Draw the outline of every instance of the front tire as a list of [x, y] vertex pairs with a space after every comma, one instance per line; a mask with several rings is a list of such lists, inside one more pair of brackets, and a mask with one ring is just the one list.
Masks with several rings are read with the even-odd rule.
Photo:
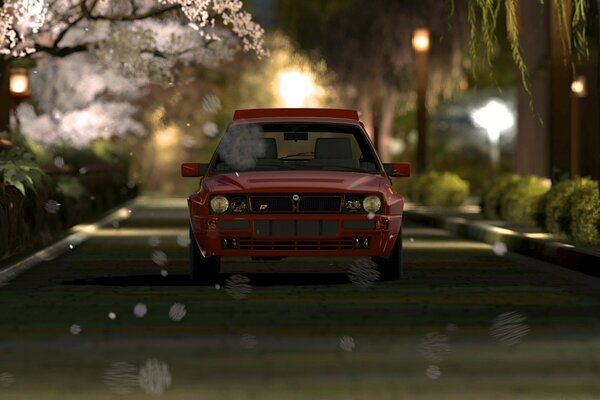
[[375, 261], [377, 265], [377, 269], [380, 275], [380, 279], [383, 281], [390, 281], [399, 280], [403, 275], [402, 252], [402, 231], [400, 230], [389, 258], [373, 257], [373, 261]]
[[212, 256], [214, 257], [204, 257], [201, 253], [190, 226], [189, 234], [190, 236], [190, 278], [195, 282], [208, 283], [212, 283], [216, 281], [220, 272], [220, 257]]

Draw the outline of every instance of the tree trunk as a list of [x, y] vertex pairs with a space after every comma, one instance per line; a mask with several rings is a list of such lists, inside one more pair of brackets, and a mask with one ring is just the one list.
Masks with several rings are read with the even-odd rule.
[[0, 56], [0, 132], [7, 131], [9, 127], [10, 101], [10, 96], [8, 82], [8, 64], [4, 58]]
[[391, 162], [391, 157], [389, 149], [389, 143], [393, 133], [394, 120], [398, 103], [400, 98], [399, 92], [393, 88], [388, 96], [384, 98], [384, 103], [383, 101], [378, 137], [378, 152], [382, 162]]
[[550, 125], [550, 137], [551, 141], [550, 148], [551, 177], [554, 182], [570, 178], [571, 160], [571, 113], [570, 100], [571, 92], [570, 87], [572, 82], [571, 57], [570, 49], [571, 33], [570, 29], [572, 16], [571, 9], [571, 0], [562, 0], [561, 4], [565, 12], [564, 19], [566, 26], [560, 23], [560, 9], [555, 1], [549, 1], [550, 17], [550, 111], [549, 121]]
[[[515, 170], [518, 174], [527, 175], [531, 174], [550, 178], [549, 87], [549, 71], [546, 65], [550, 50], [549, 46], [548, 5], [540, 6], [539, 3], [527, 0], [520, 0], [518, 4], [519, 29], [520, 33], [519, 37], [525, 63], [528, 67], [530, 74], [530, 84], [531, 94], [527, 93], [522, 85], [518, 85], [518, 104]], [[536, 24], [529, 23], [537, 20]], [[531, 106], [533, 100], [533, 111]]]

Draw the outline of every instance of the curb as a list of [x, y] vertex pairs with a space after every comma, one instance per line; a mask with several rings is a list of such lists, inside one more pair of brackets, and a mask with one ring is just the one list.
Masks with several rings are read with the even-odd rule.
[[133, 198], [110, 210], [96, 222], [88, 224], [83, 224], [75, 225], [67, 231], [67, 236], [45, 248], [11, 265], [4, 267], [0, 272], [0, 288], [4, 286], [10, 281], [39, 263], [49, 261], [67, 252], [88, 239], [97, 230], [109, 224], [115, 220], [122, 220], [129, 217], [128, 207], [137, 199]]
[[528, 237], [524, 234], [504, 228], [497, 227], [483, 222], [475, 222], [459, 217], [449, 217], [412, 210], [404, 210], [404, 218], [407, 220], [443, 229], [462, 237], [490, 244], [501, 242], [506, 245], [507, 250], [576, 271], [581, 273], [600, 278], [600, 255], [576, 247], [572, 245], [553, 241]]

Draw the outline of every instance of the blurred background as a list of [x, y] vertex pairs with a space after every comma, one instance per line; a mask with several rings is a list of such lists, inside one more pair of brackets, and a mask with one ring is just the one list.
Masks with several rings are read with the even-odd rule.
[[[6, 21], [2, 57], [1, 158], [13, 162], [13, 171], [4, 170], [4, 188], [15, 187], [23, 194], [35, 187], [42, 174], [59, 177], [66, 198], [96, 197], [93, 187], [79, 180], [96, 179], [99, 185], [114, 184], [118, 195], [186, 196], [197, 188], [197, 181], [179, 178], [180, 162], [208, 162], [235, 109], [266, 107], [336, 107], [357, 109], [384, 162], [408, 160], [419, 174], [432, 171], [450, 172], [468, 185], [468, 197], [477, 202], [488, 182], [506, 173], [535, 176], [554, 182], [579, 176], [600, 177], [600, 140], [598, 94], [598, 2], [589, 0], [550, 1], [542, 3], [531, 1], [372, 1], [367, 5], [357, 0], [248, 0], [242, 4], [252, 23], [243, 34], [222, 15], [220, 20], [186, 10], [163, 10], [150, 18], [139, 13], [148, 1], [131, 2], [137, 9], [120, 2], [89, 2], [87, 14], [69, 7], [70, 2], [16, 1], [2, 1], [5, 15], [17, 18], [12, 31]], [[409, 189], [413, 178], [394, 183], [409, 198], [419, 197]], [[178, 6], [174, 0], [162, 4]]]

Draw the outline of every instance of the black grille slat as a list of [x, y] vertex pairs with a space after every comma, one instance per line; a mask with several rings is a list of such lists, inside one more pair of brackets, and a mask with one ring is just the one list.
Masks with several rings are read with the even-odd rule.
[[293, 212], [293, 203], [291, 197], [275, 196], [251, 196], [250, 199], [251, 208], [252, 212], [261, 213], [284, 212]]
[[321, 237], [334, 236], [338, 235], [338, 220], [256, 220], [254, 223], [254, 234], [258, 237], [308, 237], [317, 236]]
[[310, 196], [306, 196], [299, 199], [298, 212], [339, 212], [341, 204], [341, 197], [324, 197]]

